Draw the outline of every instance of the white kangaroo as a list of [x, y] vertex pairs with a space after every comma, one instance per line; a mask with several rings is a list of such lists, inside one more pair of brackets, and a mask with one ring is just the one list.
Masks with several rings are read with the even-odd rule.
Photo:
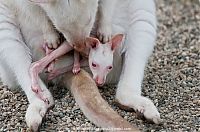
[[[159, 123], [160, 116], [152, 101], [145, 97], [141, 96], [141, 85], [143, 77], [145, 65], [149, 56], [152, 52], [156, 36], [156, 27], [155, 4], [153, 0], [147, 0], [143, 1], [137, 0], [127, 0], [123, 1], [117, 0], [114, 10], [112, 25], [112, 34], [123, 33], [126, 37], [123, 42], [123, 45], [115, 52], [113, 70], [109, 74], [106, 80], [106, 83], [118, 83], [116, 98], [122, 105], [130, 107], [137, 111], [141, 112], [147, 119], [151, 120], [155, 123]], [[27, 125], [34, 130], [37, 130], [42, 121], [45, 113], [50, 106], [53, 105], [53, 98], [40, 78], [40, 83], [45, 95], [49, 97], [50, 104], [47, 106], [44, 102], [39, 99], [31, 89], [31, 80], [28, 71], [32, 61], [31, 56], [33, 57], [33, 61], [38, 60], [45, 55], [40, 44], [43, 43], [43, 32], [39, 29], [36, 30], [22, 23], [20, 28], [17, 24], [20, 22], [16, 20], [12, 10], [5, 5], [4, 0], [0, 0], [0, 6], [1, 18], [0, 25], [1, 29], [0, 34], [0, 38], [2, 45], [0, 48], [0, 73], [3, 83], [8, 85], [10, 88], [14, 88], [18, 84], [20, 84], [28, 98], [30, 104], [27, 110], [26, 117]], [[68, 55], [64, 60], [59, 60], [58, 62], [60, 67], [70, 65], [73, 63], [73, 56]], [[97, 31], [94, 27], [94, 32]], [[23, 66], [24, 70], [21, 70]]]
[[[112, 39], [104, 44], [101, 43], [98, 39], [91, 37], [86, 38], [86, 47], [89, 48], [89, 54], [88, 59], [86, 59], [82, 60], [82, 66], [89, 65], [89, 67], [92, 73], [94, 81], [95, 81], [98, 86], [103, 86], [106, 81], [107, 74], [109, 74], [113, 68], [113, 61], [114, 53], [120, 45], [122, 41], [123, 37], [123, 34], [117, 34], [112, 37]], [[71, 70], [73, 66], [65, 65], [67, 66], [60, 68], [62, 69], [55, 69], [48, 75], [48, 79], [51, 80], [62, 74]], [[62, 46], [65, 48], [67, 46], [65, 45], [61, 45], [58, 49], [57, 51], [52, 53], [38, 61], [37, 63], [41, 63], [41, 72], [43, 69], [48, 63], [45, 62], [47, 62], [53, 58], [54, 59], [53, 57], [56, 56], [57, 52], [61, 52], [59, 49], [62, 49]], [[42, 66], [42, 65], [46, 65], [44, 66]]]

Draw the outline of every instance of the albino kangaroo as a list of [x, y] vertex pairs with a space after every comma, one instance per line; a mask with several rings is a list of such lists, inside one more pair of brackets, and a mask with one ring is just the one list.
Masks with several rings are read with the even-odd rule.
[[[145, 97], [141, 96], [141, 85], [143, 77], [145, 65], [149, 56], [152, 52], [156, 36], [156, 27], [155, 4], [153, 0], [123, 0], [125, 1], [117, 0], [114, 10], [114, 13], [112, 19], [112, 34], [124, 33], [126, 37], [120, 47], [115, 51], [113, 69], [108, 75], [106, 82], [107, 84], [112, 83], [118, 83], [116, 96], [116, 100], [121, 104], [140, 112], [148, 119], [155, 123], [159, 123], [160, 116], [152, 101]], [[23, 17], [17, 20], [13, 8], [7, 5], [5, 0], [0, 0], [0, 10], [1, 14], [0, 27], [0, 39], [2, 44], [0, 47], [0, 75], [3, 82], [5, 84], [12, 88], [19, 84], [25, 92], [30, 103], [26, 113], [26, 119], [27, 125], [36, 131], [41, 123], [44, 116], [48, 108], [54, 104], [52, 96], [40, 78], [39, 77], [39, 82], [45, 96], [48, 97], [50, 104], [46, 104], [36, 96], [34, 92], [31, 89], [31, 79], [28, 72], [32, 61], [38, 60], [45, 56], [41, 46], [43, 42], [43, 34], [41, 29], [33, 29], [33, 24], [30, 26], [23, 22]], [[69, 66], [73, 64], [73, 56], [68, 55], [62, 59], [59, 59], [55, 67], [58, 69], [65, 66]], [[97, 31], [94, 27], [93, 33]], [[62, 0], [58, 0], [61, 2], [66, 3]], [[66, 10], [63, 7], [63, 12]], [[55, 21], [59, 19], [52, 19]]]
[[[123, 35], [121, 34], [117, 34], [119, 35], [116, 35], [108, 42], [104, 44], [100, 43], [100, 41], [99, 40], [95, 38], [89, 37], [86, 40], [86, 46], [89, 47], [89, 54], [88, 58], [89, 62], [88, 64], [93, 75], [93, 78], [97, 85], [99, 86], [103, 86], [104, 82], [105, 83], [107, 75], [112, 70], [113, 66], [113, 57], [114, 51], [118, 48], [122, 41], [123, 37]], [[49, 80], [53, 79], [59, 75], [71, 70], [72, 68], [72, 66], [67, 66], [60, 69], [54, 69], [49, 75]], [[83, 65], [84, 67], [85, 63], [82, 63]], [[86, 61], [88, 60], [84, 60], [81, 62]], [[43, 63], [39, 61], [38, 63]], [[54, 50], [57, 52], [60, 52], [58, 51]], [[51, 56], [56, 56], [54, 55], [53, 55]], [[49, 57], [47, 58], [52, 58], [50, 57]], [[43, 57], [42, 61], [44, 59]], [[64, 44], [63, 46], [65, 46]], [[55, 52], [54, 54], [56, 54]]]

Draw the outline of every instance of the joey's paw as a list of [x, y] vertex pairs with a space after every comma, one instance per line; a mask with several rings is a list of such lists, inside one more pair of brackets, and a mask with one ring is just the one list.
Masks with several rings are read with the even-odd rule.
[[32, 131], [37, 132], [42, 122], [42, 120], [45, 115], [47, 111], [47, 107], [45, 105], [43, 101], [37, 99], [36, 98], [34, 102], [30, 104], [28, 108], [25, 116], [27, 125]]
[[102, 25], [98, 27], [97, 32], [97, 36], [102, 43], [105, 43], [111, 40], [112, 36], [112, 32], [111, 25], [107, 24], [106, 25]]
[[78, 74], [80, 71], [80, 65], [74, 65], [72, 70], [73, 74]]
[[138, 113], [146, 118], [147, 120], [152, 122], [156, 124], [160, 124], [161, 121], [159, 112], [158, 111], [156, 107], [151, 100], [145, 97], [141, 96], [133, 96], [135, 95], [131, 96], [131, 98], [126, 97], [120, 98], [122, 97], [118, 98], [117, 97], [118, 102], [123, 105], [132, 108]]
[[44, 37], [45, 43], [47, 44], [48, 48], [53, 49], [59, 48], [57, 47], [60, 45], [60, 41], [59, 36], [58, 34], [54, 32], [54, 33], [45, 34]]

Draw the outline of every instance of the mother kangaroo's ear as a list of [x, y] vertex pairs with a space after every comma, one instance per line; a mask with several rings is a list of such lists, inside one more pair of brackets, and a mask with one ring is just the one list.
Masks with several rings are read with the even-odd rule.
[[47, 3], [57, 1], [55, 0], [28, 0], [35, 3]]
[[122, 42], [124, 35], [122, 34], [118, 34], [114, 36], [109, 43], [111, 44], [111, 50], [114, 51]]

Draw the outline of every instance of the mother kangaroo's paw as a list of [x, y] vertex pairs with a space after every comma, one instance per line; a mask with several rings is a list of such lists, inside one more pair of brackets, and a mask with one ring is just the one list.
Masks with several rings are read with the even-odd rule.
[[44, 34], [44, 38], [46, 45], [47, 43], [48, 48], [53, 49], [59, 48], [58, 47], [60, 44], [59, 34], [55, 32], [51, 31], [53, 32]]
[[127, 96], [119, 97], [121, 96], [116, 96], [116, 99], [121, 105], [126, 106], [132, 108], [137, 112], [142, 115], [149, 121], [154, 122], [152, 123], [159, 124], [161, 122], [160, 115], [157, 109], [151, 100], [145, 97], [141, 96], [137, 96], [131, 95], [133, 96]]
[[42, 120], [45, 115], [47, 111], [47, 109], [46, 104], [41, 100], [37, 99], [36, 98], [34, 102], [30, 104], [28, 108], [25, 116], [27, 125], [32, 131], [37, 132], [42, 122]]
[[135, 97], [135, 104], [133, 106], [134, 110], [139, 112], [140, 114], [144, 115], [145, 118], [150, 121], [154, 122], [155, 124], [159, 124], [161, 120], [160, 117], [160, 115], [157, 109], [151, 100], [145, 97], [139, 96], [137, 97]]
[[106, 23], [102, 24], [100, 24], [97, 29], [97, 36], [102, 43], [105, 43], [111, 40], [112, 36], [112, 27], [111, 29], [112, 26], [110, 24]]

